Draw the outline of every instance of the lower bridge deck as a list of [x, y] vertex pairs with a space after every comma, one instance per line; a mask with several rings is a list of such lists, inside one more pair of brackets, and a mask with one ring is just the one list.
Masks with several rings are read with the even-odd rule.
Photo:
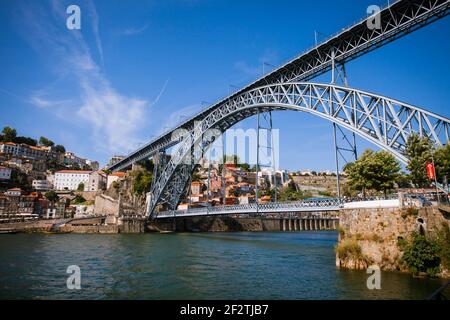
[[155, 219], [182, 217], [213, 216], [227, 215], [238, 216], [240, 215], [245, 216], [251, 215], [271, 217], [285, 217], [290, 215], [294, 216], [300, 213], [315, 213], [319, 214], [324, 213], [337, 212], [343, 207], [343, 203], [338, 199], [321, 199], [319, 200], [309, 200], [297, 202], [279, 203], [255, 204], [228, 206], [198, 208], [186, 210], [176, 210], [160, 212], [155, 215]]

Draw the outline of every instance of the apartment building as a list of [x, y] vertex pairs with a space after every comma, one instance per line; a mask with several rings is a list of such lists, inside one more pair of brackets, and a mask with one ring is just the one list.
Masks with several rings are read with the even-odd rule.
[[88, 187], [91, 171], [75, 170], [63, 170], [55, 173], [54, 180], [54, 188], [59, 191], [66, 190], [70, 190], [74, 191], [78, 189], [79, 186], [82, 182], [84, 185], [84, 191], [88, 191]]

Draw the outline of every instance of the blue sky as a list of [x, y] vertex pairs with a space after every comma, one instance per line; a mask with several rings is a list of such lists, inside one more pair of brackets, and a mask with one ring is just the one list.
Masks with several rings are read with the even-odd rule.
[[[242, 87], [261, 75], [263, 61], [276, 66], [292, 58], [314, 44], [314, 30], [328, 36], [365, 16], [367, 7], [373, 4], [384, 5], [385, 1], [289, 1], [285, 0], [269, 1], [170, 0], [158, 1], [50, 1], [0, 0], [0, 128], [7, 125], [17, 128], [19, 134], [33, 137], [46, 136], [81, 156], [105, 162], [114, 154], [125, 154], [203, 107], [202, 101], [214, 102], [226, 95], [232, 86]], [[377, 93], [420, 106], [449, 118], [450, 85], [450, 18], [448, 17], [347, 64], [350, 87]], [[334, 165], [332, 127], [330, 123], [303, 113], [274, 112], [274, 127], [280, 128], [280, 166], [292, 170], [305, 168], [332, 169]], [[67, 30], [65, 9], [72, 3], [81, 7], [81, 31]], [[249, 119], [239, 126], [246, 128], [255, 127], [255, 119]], [[360, 150], [371, 146], [358, 138]], [[328, 75], [317, 81], [330, 82]]]

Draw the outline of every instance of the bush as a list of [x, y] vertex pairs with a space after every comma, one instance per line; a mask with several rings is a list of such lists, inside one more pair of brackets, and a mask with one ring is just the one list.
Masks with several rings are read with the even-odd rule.
[[345, 235], [345, 230], [342, 226], [338, 225], [337, 230], [339, 233], [339, 234], [341, 237], [342, 239]]
[[401, 215], [402, 218], [405, 219], [409, 216], [417, 216], [419, 212], [419, 210], [417, 208], [409, 207], [404, 210], [402, 210]]
[[79, 195], [75, 195], [77, 196], [72, 200], [72, 204], [76, 205], [81, 204], [87, 201], [86, 200], [84, 197], [83, 197]]
[[439, 255], [441, 262], [442, 267], [448, 270], [450, 270], [450, 228], [447, 224], [443, 223], [443, 227], [437, 234], [436, 240], [438, 247], [439, 251]]
[[347, 239], [342, 241], [337, 245], [335, 249], [337, 254], [339, 258], [344, 259], [353, 259], [358, 260], [362, 258], [363, 258], [362, 251], [360, 246], [355, 239]]
[[133, 190], [135, 194], [141, 195], [150, 190], [150, 188], [152, 181], [152, 173], [146, 170], [137, 170], [131, 173], [131, 175], [133, 179]]
[[441, 260], [439, 256], [441, 250], [436, 242], [428, 240], [425, 236], [418, 233], [413, 233], [412, 238], [404, 248], [404, 254], [402, 258], [403, 262], [411, 272], [415, 274], [420, 273], [425, 273], [432, 277], [439, 273]]

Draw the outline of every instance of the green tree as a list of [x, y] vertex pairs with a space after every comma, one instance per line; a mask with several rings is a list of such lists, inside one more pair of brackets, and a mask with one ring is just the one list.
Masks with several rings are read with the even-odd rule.
[[374, 152], [373, 150], [367, 149], [358, 160], [352, 163], [348, 163], [344, 168], [344, 170], [348, 176], [348, 184], [351, 189], [363, 192], [364, 198], [367, 190], [383, 191], [386, 196], [388, 191], [394, 189], [396, 181], [400, 178], [400, 172], [401, 168], [399, 163], [393, 155], [385, 151]]
[[50, 140], [45, 137], [41, 136], [39, 140], [39, 144], [43, 146], [50, 147], [55, 145], [53, 141]]
[[13, 142], [14, 142], [18, 144], [26, 144], [32, 146], [37, 146], [37, 141], [35, 139], [28, 137], [18, 136], [20, 137], [16, 137]]
[[52, 191], [47, 192], [45, 193], [45, 197], [46, 197], [48, 201], [52, 202], [56, 202], [60, 199], [59, 198], [56, 192], [52, 190]]
[[85, 185], [82, 181], [81, 184], [80, 182], [77, 188], [77, 191], [81, 192], [84, 191]]
[[16, 129], [12, 128], [7, 126], [8, 127], [4, 127], [2, 131], [3, 139], [4, 142], [14, 142], [15, 138], [17, 137], [17, 133]]
[[426, 187], [430, 186], [430, 182], [427, 175], [426, 164], [432, 161], [432, 155], [433, 145], [430, 139], [426, 138], [421, 138], [418, 134], [410, 135], [406, 143], [405, 153], [408, 158], [408, 162], [407, 169], [409, 170], [412, 183], [418, 187]]
[[21, 190], [30, 191], [31, 189], [31, 185], [27, 174], [23, 172], [17, 170], [13, 170], [11, 174], [11, 178], [12, 184], [16, 187], [23, 189]]
[[133, 180], [133, 190], [135, 194], [141, 195], [148, 191], [149, 191], [152, 181], [153, 176], [152, 173], [144, 169], [139, 169], [141, 170], [136, 170], [131, 172], [131, 176]]
[[292, 181], [291, 181], [286, 188], [285, 188], [278, 193], [277, 196], [278, 201], [282, 202], [289, 201], [297, 201], [312, 197], [311, 193], [307, 192], [303, 192], [303, 191], [297, 188], [296, 184]]
[[65, 151], [66, 151], [64, 146], [62, 145], [56, 145], [55, 147], [55, 151], [61, 153], [65, 153]]
[[435, 152], [434, 158], [435, 162], [436, 170], [436, 175], [438, 179], [438, 181], [443, 182], [444, 178], [445, 177], [449, 178], [450, 176], [450, 144], [448, 144], [443, 147], [438, 148]]
[[83, 197], [79, 195], [76, 195], [74, 199], [72, 200], [72, 204], [79, 205], [77, 204], [81, 204], [87, 201], [86, 200], [84, 197]]

